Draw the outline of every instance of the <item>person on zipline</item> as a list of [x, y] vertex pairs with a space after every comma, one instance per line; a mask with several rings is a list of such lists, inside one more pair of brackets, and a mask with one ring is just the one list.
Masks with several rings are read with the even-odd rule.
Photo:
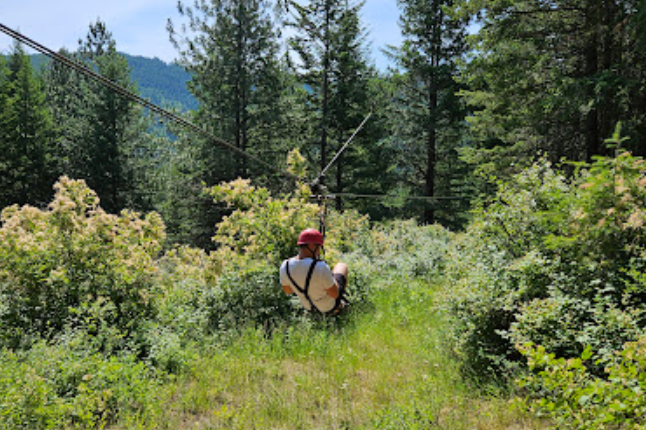
[[324, 241], [324, 237], [318, 230], [310, 228], [303, 231], [299, 236], [297, 243], [299, 250], [298, 255], [283, 262], [280, 268], [280, 279], [283, 290], [287, 295], [296, 294], [305, 309], [324, 314], [336, 314], [348, 303], [344, 298], [347, 285], [348, 269], [347, 265], [339, 262], [332, 271], [325, 261], [321, 260], [320, 256]]

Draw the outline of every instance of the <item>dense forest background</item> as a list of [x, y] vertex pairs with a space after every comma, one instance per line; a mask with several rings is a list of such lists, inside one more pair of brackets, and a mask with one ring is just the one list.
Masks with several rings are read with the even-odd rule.
[[[403, 43], [386, 50], [395, 65], [389, 70], [376, 70], [361, 13], [363, 3], [322, 0], [306, 2], [218, 1], [178, 6], [182, 19], [167, 24], [169, 35], [177, 50], [176, 65], [121, 54], [109, 30], [100, 20], [93, 24], [75, 52], [62, 52], [119, 84], [172, 109], [244, 152], [284, 170], [288, 152], [297, 148], [308, 160], [310, 180], [323, 169], [370, 111], [374, 116], [326, 175], [324, 185], [333, 193], [389, 195], [379, 199], [337, 198], [337, 208], [359, 208], [376, 220], [414, 216], [426, 223], [438, 222], [454, 230], [464, 225], [471, 202], [490, 191], [490, 177], [505, 178], [544, 155], [550, 160], [591, 161], [594, 156], [608, 154], [604, 141], [622, 121], [627, 148], [639, 155], [645, 153], [646, 113], [643, 2], [517, 2], [400, 1]], [[159, 211], [167, 222], [172, 241], [210, 247], [209, 231], [225, 212], [203, 196], [202, 187], [239, 177], [260, 179], [274, 191], [285, 187], [284, 180], [248, 158], [152, 117], [148, 112], [62, 65], [28, 57], [18, 44], [0, 62], [2, 85], [2, 182], [0, 204], [44, 204], [52, 195], [51, 185], [63, 174], [84, 179], [102, 196], [103, 207], [112, 212], [127, 208]]]

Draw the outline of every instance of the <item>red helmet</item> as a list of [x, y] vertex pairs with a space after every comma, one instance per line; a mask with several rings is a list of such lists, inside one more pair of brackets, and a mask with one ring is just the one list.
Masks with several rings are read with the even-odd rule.
[[300, 233], [297, 244], [298, 246], [312, 244], [319, 245], [323, 245], [324, 241], [323, 235], [317, 230], [312, 228], [308, 228]]

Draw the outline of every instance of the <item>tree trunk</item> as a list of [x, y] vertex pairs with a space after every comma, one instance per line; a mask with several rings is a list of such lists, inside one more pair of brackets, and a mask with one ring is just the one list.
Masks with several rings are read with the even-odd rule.
[[[598, 57], [599, 29], [598, 20], [599, 14], [600, 0], [594, 0], [588, 9], [586, 15], [587, 23], [586, 27], [589, 32], [584, 54], [585, 60], [585, 68], [584, 79], [592, 79], [598, 72]], [[593, 104], [585, 119], [585, 130], [586, 160], [590, 163], [592, 156], [600, 154], [599, 117], [599, 111], [597, 105], [597, 99], [594, 83], [588, 83], [586, 91], [587, 98], [587, 102]]]
[[[426, 167], [425, 190], [425, 195], [428, 197], [433, 197], [435, 193], [435, 185], [436, 171], [437, 153], [436, 144], [437, 136], [437, 132], [434, 118], [432, 118], [429, 124], [427, 143], [427, 160]], [[434, 117], [437, 106], [438, 95], [437, 94], [437, 90], [433, 89], [430, 95], [429, 106], [429, 111], [432, 117]], [[435, 211], [434, 207], [426, 207], [424, 213], [424, 224], [431, 224], [435, 223]]]
[[[325, 50], [323, 60], [323, 72], [322, 95], [322, 109], [321, 132], [320, 150], [321, 152], [321, 171], [327, 166], [327, 150], [328, 128], [329, 104], [329, 85], [330, 63], [330, 9], [331, 9], [329, 0], [325, 1], [325, 17], [324, 40]], [[323, 184], [326, 178], [321, 178], [321, 183]]]
[[[433, 39], [430, 61], [433, 71], [429, 80], [429, 94], [428, 107], [429, 121], [427, 143], [427, 155], [425, 185], [425, 196], [430, 197], [435, 196], [437, 153], [437, 116], [439, 89], [439, 80], [437, 75], [441, 57], [442, 33], [444, 15], [439, 3], [437, 1], [434, 5], [438, 14], [438, 19], [432, 29]], [[427, 206], [424, 211], [424, 224], [433, 224], [436, 220], [434, 206], [429, 207]]]
[[[344, 155], [342, 152], [336, 162], [337, 163], [336, 176], [336, 192], [339, 193], [343, 192], [344, 183], [343, 182], [343, 173]], [[336, 199], [336, 207], [338, 211], [342, 211], [343, 205], [342, 199], [338, 196]]]

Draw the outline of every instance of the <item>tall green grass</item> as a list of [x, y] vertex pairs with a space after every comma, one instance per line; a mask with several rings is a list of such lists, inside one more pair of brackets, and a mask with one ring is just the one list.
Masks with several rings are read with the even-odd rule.
[[[486, 395], [464, 383], [442, 340], [445, 324], [435, 305], [435, 286], [413, 280], [401, 279], [376, 288], [373, 302], [369, 308], [358, 305], [339, 321], [314, 321], [309, 319], [275, 330], [271, 336], [258, 329], [248, 328], [219, 346], [204, 350], [192, 364], [189, 371], [164, 386], [153, 410], [142, 425], [149, 428], [170, 429], [495, 429], [539, 429], [541, 424], [512, 407], [512, 403], [502, 394]], [[131, 423], [115, 428], [128, 428]]]

